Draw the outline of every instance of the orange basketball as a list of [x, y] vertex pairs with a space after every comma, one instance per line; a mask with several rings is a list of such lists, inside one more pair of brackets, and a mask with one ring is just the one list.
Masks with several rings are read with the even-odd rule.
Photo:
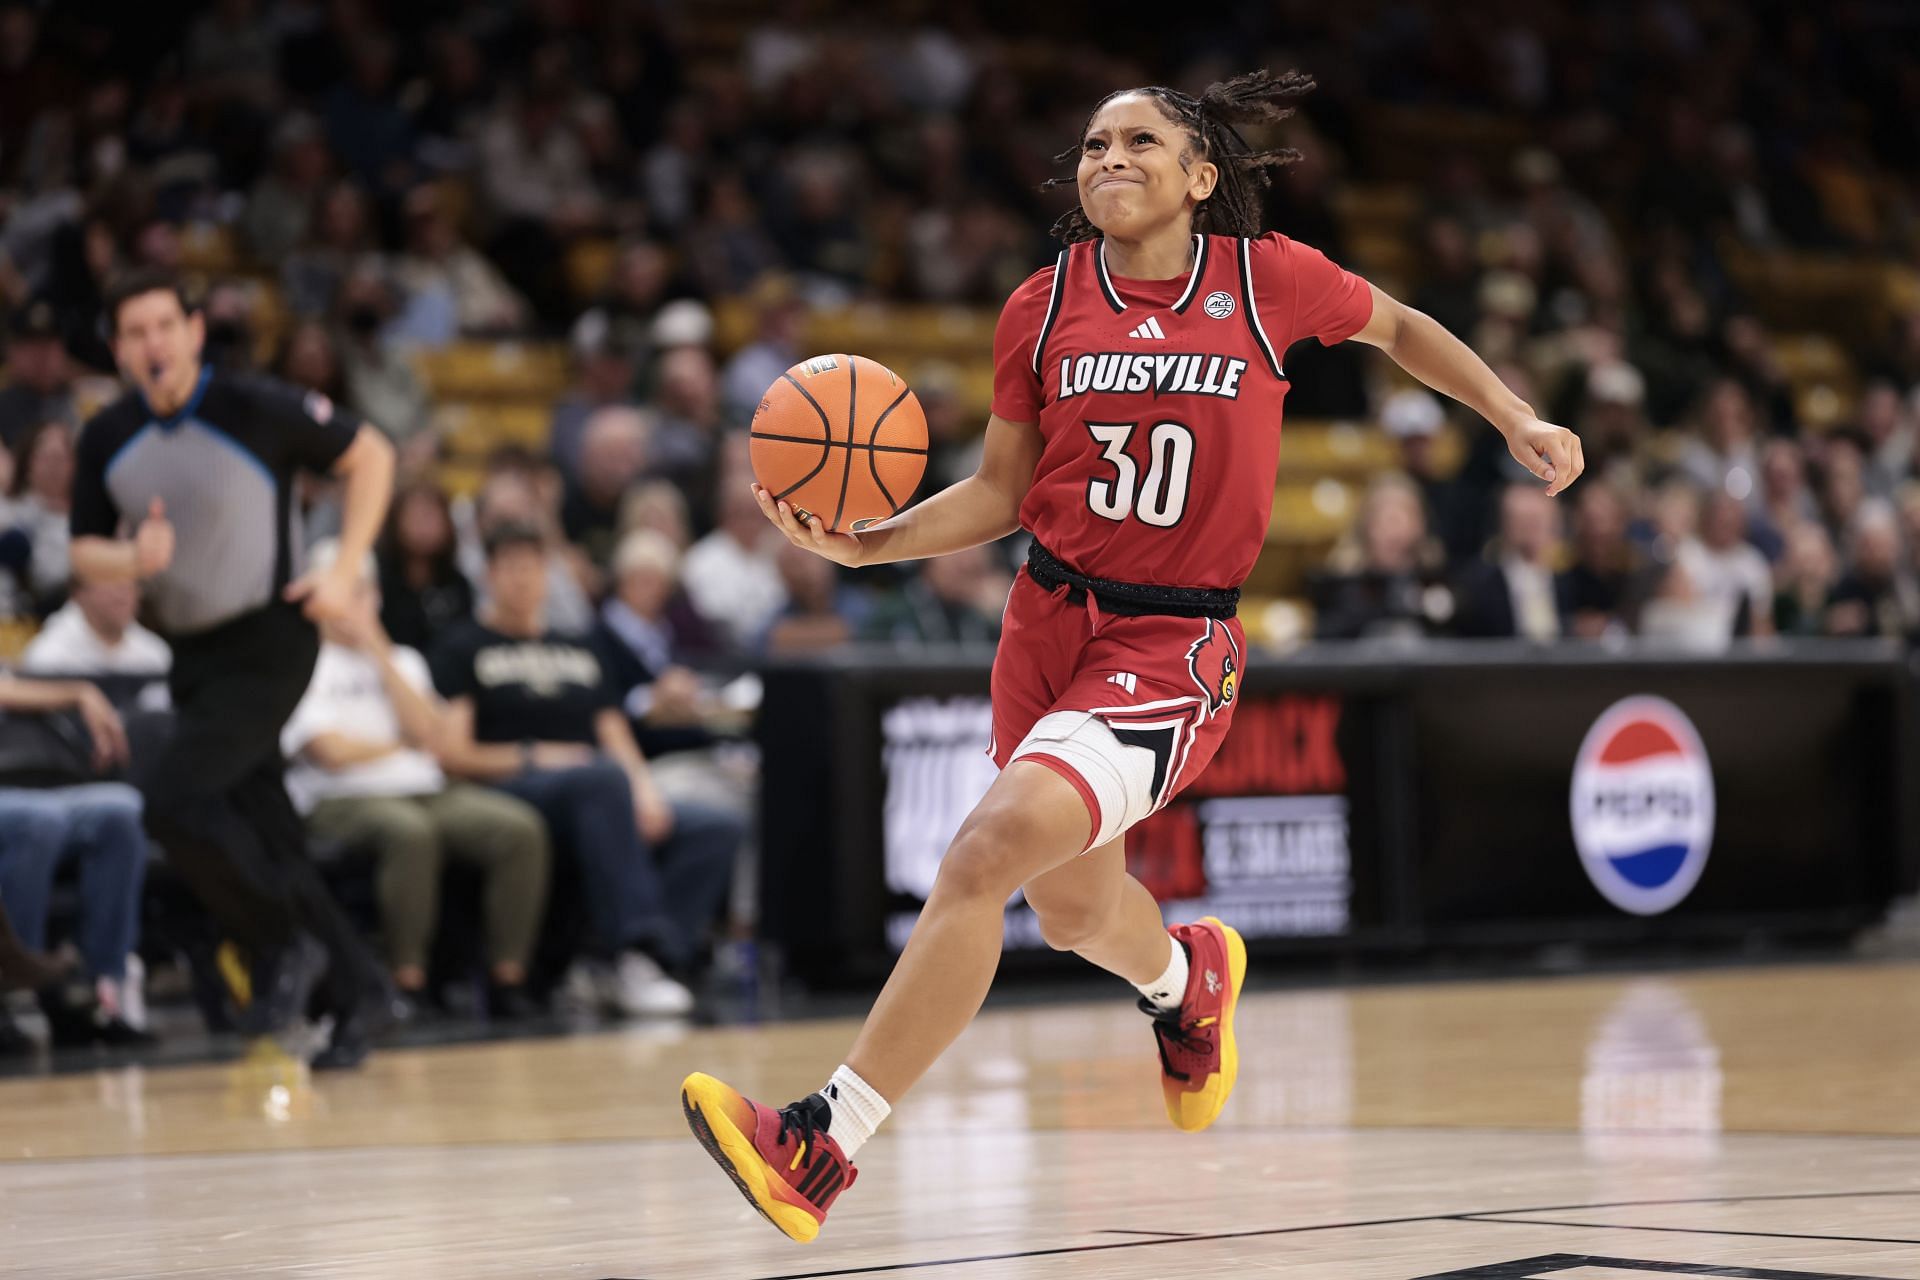
[[897, 513], [910, 501], [925, 472], [929, 434], [922, 407], [904, 381], [883, 365], [860, 355], [820, 355], [793, 366], [766, 391], [751, 422], [750, 457], [756, 479], [773, 497], [818, 518], [832, 531], [854, 530]]

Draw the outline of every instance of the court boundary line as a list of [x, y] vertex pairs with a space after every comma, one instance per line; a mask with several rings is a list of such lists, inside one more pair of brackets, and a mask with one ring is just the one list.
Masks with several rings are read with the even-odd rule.
[[[1482, 1222], [1506, 1225], [1575, 1226], [1590, 1229], [1636, 1229], [1599, 1227], [1595, 1224], [1570, 1224], [1503, 1218], [1503, 1214], [1574, 1212], [1618, 1208], [1751, 1203], [1804, 1200], [1899, 1197], [1920, 1197], [1920, 1188], [1694, 1197], [1430, 1214], [1384, 1219], [1196, 1234], [1045, 1248], [760, 1276], [752, 1280], [825, 1280], [832, 1277], [867, 1275], [1164, 1245], [1199, 1243], [1438, 1222]], [[1784, 1236], [1790, 1238], [1844, 1241], [1846, 1237]], [[1738, 1232], [1690, 1231], [1694, 1234], [1751, 1234]], [[1641, 1228], [1645, 1230], [1684, 1232], [1683, 1228]], [[1916, 1243], [1911, 1241], [1868, 1241], [1892, 1243]]]
[[1496, 1214], [1460, 1215], [1461, 1220], [1516, 1225], [1539, 1225], [1561, 1227], [1687, 1234], [1717, 1235], [1762, 1238], [1860, 1243], [1883, 1243], [1909, 1245], [1920, 1245], [1920, 1238], [1891, 1238], [1748, 1230], [1583, 1222], [1509, 1217]]

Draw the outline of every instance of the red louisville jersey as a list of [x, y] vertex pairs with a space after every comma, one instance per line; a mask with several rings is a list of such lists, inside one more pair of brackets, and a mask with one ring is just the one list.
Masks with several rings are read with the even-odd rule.
[[1069, 567], [1087, 576], [1158, 585], [1216, 588], [1237, 587], [1249, 574], [1264, 542], [1271, 514], [1286, 380], [1281, 358], [1294, 341], [1311, 335], [1329, 344], [1351, 338], [1372, 316], [1368, 284], [1309, 247], [1273, 233], [1254, 239], [1195, 234], [1194, 266], [1186, 277], [1143, 282], [1110, 274], [1100, 239], [1076, 243], [1019, 287], [1006, 304], [996, 331], [993, 413], [1012, 422], [1037, 423], [1045, 444], [1020, 515], [1021, 524]]

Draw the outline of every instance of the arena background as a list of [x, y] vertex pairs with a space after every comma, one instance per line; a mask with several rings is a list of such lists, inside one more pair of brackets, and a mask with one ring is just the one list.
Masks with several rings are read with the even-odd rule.
[[[1319, 82], [1293, 119], [1248, 141], [1298, 150], [1265, 197], [1268, 221], [1444, 323], [1545, 417], [1581, 434], [1588, 474], [1556, 503], [1524, 478], [1492, 428], [1358, 344], [1295, 346], [1272, 526], [1240, 612], [1251, 644], [1237, 739], [1204, 782], [1137, 832], [1132, 866], [1170, 907], [1240, 912], [1267, 982], [1812, 961], [1841, 966], [1920, 949], [1912, 648], [1920, 619], [1920, 8], [1893, 0], [1819, 6], [1703, 0], [1561, 5], [1362, 0], [1185, 7], [508, 0], [377, 5], [354, 0], [0, 4], [0, 492], [0, 667], [97, 680], [130, 718], [160, 704], [165, 664], [111, 674], [47, 643], [67, 599], [66, 502], [79, 426], [119, 393], [100, 306], [110, 280], [134, 266], [176, 269], [206, 314], [211, 361], [269, 372], [367, 416], [396, 442], [404, 500], [446, 516], [380, 544], [387, 629], [424, 650], [485, 594], [484, 531], [528, 518], [547, 539], [553, 624], [618, 642], [620, 607], [667, 619], [671, 671], [642, 667], [618, 692], [667, 786], [748, 818], [728, 900], [685, 980], [700, 1024], [852, 1012], [886, 974], [958, 821], [987, 783], [986, 669], [1022, 538], [938, 562], [848, 573], [785, 547], [747, 496], [746, 420], [779, 371], [817, 352], [858, 352], [900, 372], [925, 405], [933, 446], [922, 496], [971, 472], [987, 412], [998, 304], [1058, 249], [1048, 229], [1073, 200], [1048, 190], [1092, 103], [1117, 86], [1162, 83], [1190, 90], [1250, 67], [1302, 68]], [[10, 996], [2, 1072], [29, 1075], [231, 1060], [243, 1050], [201, 1016], [220, 1002], [220, 949], [153, 848], [132, 995], [158, 1047], [54, 1049], [32, 994]], [[480, 890], [452, 868], [431, 967], [437, 1015], [391, 1033], [388, 1047], [584, 1030], [564, 983], [582, 917], [560, 868], [534, 971], [548, 1012], [509, 1028], [481, 1017]], [[20, 714], [0, 719], [0, 795], [39, 790], [72, 749]], [[1011, 904], [1005, 976], [1011, 998], [1050, 998], [1074, 973]], [[328, 881], [378, 946], [375, 876], [361, 850], [315, 839]], [[85, 890], [69, 865], [52, 896], [48, 943], [73, 938]], [[309, 542], [338, 530], [337, 494], [310, 485], [300, 519]], [[1624, 703], [1657, 742], [1606, 727]]]

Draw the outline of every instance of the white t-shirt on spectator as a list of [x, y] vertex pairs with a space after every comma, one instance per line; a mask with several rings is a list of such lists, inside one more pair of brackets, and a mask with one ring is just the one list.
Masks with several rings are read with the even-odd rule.
[[[282, 749], [293, 762], [287, 773], [288, 792], [299, 812], [307, 814], [323, 799], [344, 797], [423, 796], [444, 790], [446, 779], [437, 762], [427, 753], [406, 745], [377, 758], [336, 771], [323, 769], [298, 754], [318, 736], [332, 732], [367, 742], [401, 744], [404, 740], [398, 716], [384, 689], [377, 664], [361, 652], [327, 642], [321, 648], [310, 686], [282, 733]], [[427, 663], [417, 651], [404, 646], [394, 647], [393, 661], [408, 684], [431, 698], [433, 689]]]
[[746, 645], [755, 640], [787, 602], [787, 593], [775, 561], [776, 548], [770, 541], [753, 548], [744, 547], [723, 529], [717, 529], [691, 546], [682, 563], [682, 580], [690, 600], [701, 614], [726, 628], [736, 643]]
[[171, 652], [165, 640], [137, 623], [131, 623], [117, 643], [106, 642], [90, 625], [77, 604], [70, 601], [51, 615], [24, 651], [20, 664], [23, 671], [36, 674], [89, 675], [138, 675], [165, 676], [171, 668]]
[[1681, 543], [1676, 556], [1701, 597], [1726, 608], [1731, 627], [1743, 596], [1748, 604], [1750, 622], [1771, 617], [1773, 589], [1772, 575], [1764, 555], [1750, 544], [1743, 542], [1718, 552], [1696, 537]]

